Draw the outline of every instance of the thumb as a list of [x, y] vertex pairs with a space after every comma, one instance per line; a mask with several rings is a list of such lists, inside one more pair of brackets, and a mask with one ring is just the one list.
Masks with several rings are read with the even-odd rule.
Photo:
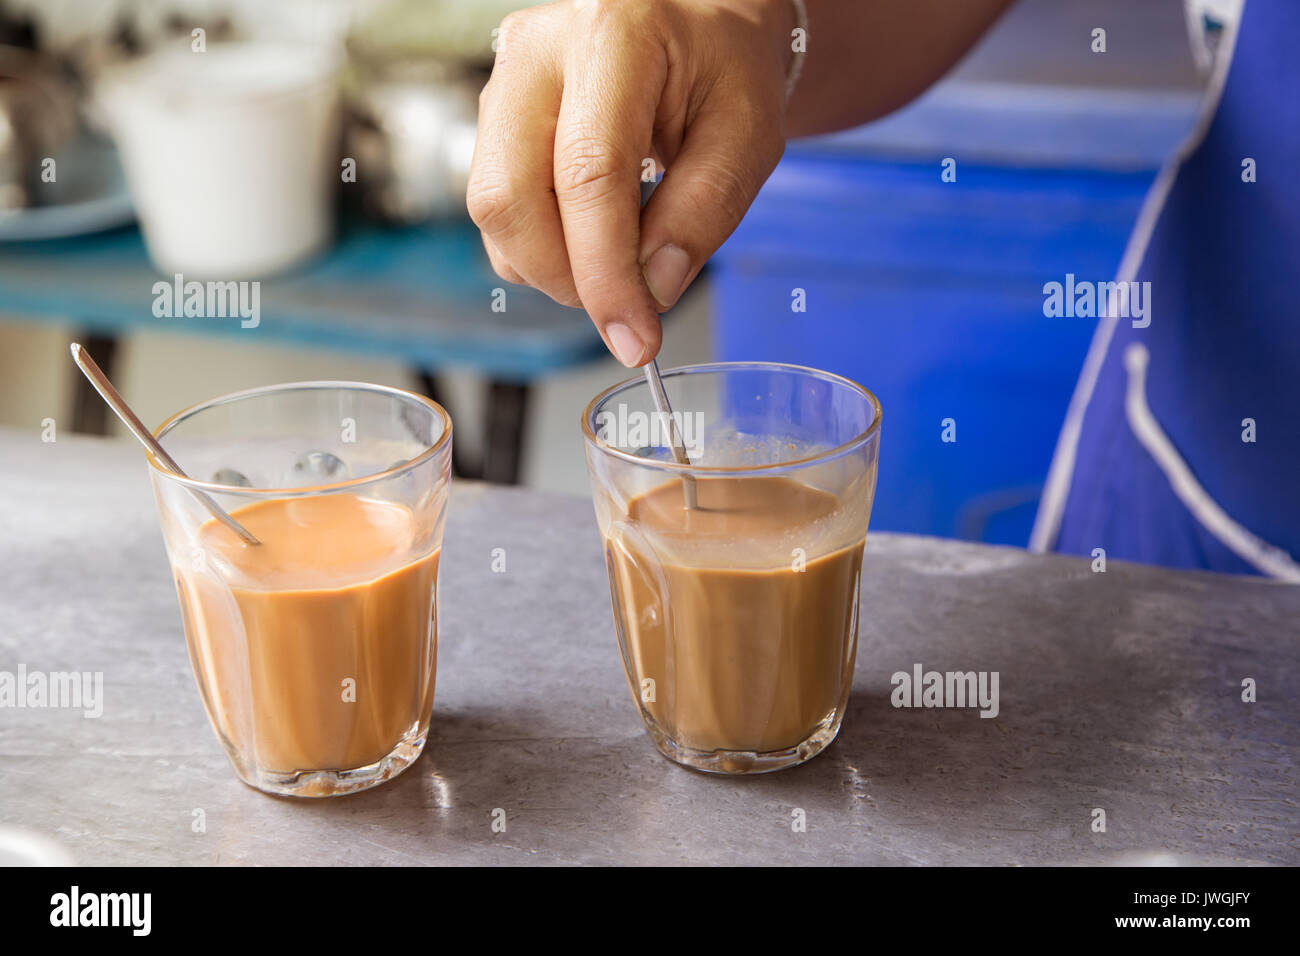
[[694, 119], [672, 164], [642, 212], [639, 258], [645, 283], [662, 312], [672, 307], [712, 255], [733, 232], [784, 152], [784, 140], [779, 124], [763, 117], [743, 100], [740, 108], [730, 103], [714, 102]]

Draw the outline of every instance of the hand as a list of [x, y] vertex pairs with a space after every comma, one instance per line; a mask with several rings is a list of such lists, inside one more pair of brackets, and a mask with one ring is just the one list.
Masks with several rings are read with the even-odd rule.
[[[614, 355], [627, 367], [641, 366], [657, 355], [662, 338], [658, 313], [669, 309], [739, 222], [784, 150], [784, 87], [795, 17], [790, 0], [562, 0], [509, 15], [500, 26], [494, 72], [481, 97], [477, 140], [468, 189], [468, 207], [496, 272], [507, 281], [533, 286], [565, 305], [586, 309]], [[640, 184], [649, 159], [665, 177], [644, 209], [640, 208]]]

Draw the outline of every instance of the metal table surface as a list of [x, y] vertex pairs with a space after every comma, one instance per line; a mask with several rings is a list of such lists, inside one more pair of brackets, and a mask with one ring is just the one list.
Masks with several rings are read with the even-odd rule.
[[[589, 501], [462, 483], [454, 493], [441, 569], [439, 673], [430, 742], [423, 757], [399, 779], [367, 793], [318, 802], [267, 797], [239, 783], [211, 731], [194, 685], [142, 456], [134, 448], [102, 440], [0, 431], [0, 671], [102, 671], [103, 713], [29, 708], [0, 708], [0, 823], [43, 832], [85, 864], [402, 864], [747, 863], [982, 864], [1200, 862], [1300, 863], [1297, 784], [1300, 588], [1263, 581], [1114, 563], [1098, 574], [1083, 560], [908, 536], [870, 535], [864, 569], [859, 656], [852, 697], [841, 736], [826, 752], [798, 769], [747, 779], [709, 777], [672, 765], [653, 749], [634, 710], [615, 647], [602, 552]], [[890, 675], [919, 664], [927, 669], [999, 671], [1001, 712], [991, 720], [970, 709], [895, 709]], [[1242, 702], [1242, 679], [1257, 680], [1258, 702]], [[506, 573], [491, 571], [494, 548], [506, 549]], [[1094, 808], [1106, 810], [1106, 832], [1093, 832]], [[491, 829], [496, 808], [506, 811], [506, 832]]]

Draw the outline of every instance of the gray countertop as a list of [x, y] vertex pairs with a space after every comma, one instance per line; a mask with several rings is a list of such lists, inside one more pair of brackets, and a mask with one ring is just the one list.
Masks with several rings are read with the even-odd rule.
[[[441, 570], [439, 672], [430, 741], [423, 757], [399, 779], [370, 792], [320, 802], [267, 797], [238, 782], [209, 726], [195, 688], [142, 456], [131, 447], [104, 441], [0, 431], [0, 671], [103, 671], [104, 714], [95, 720], [73, 710], [0, 709], [0, 823], [45, 833], [84, 864], [983, 863], [1300, 862], [1295, 689], [1300, 683], [1300, 588], [1256, 580], [1113, 563], [1100, 575], [1082, 560], [898, 535], [870, 535], [863, 582], [861, 641], [851, 703], [838, 742], [800, 769], [734, 780], [696, 774], [661, 758], [642, 730], [620, 669], [598, 536], [590, 502], [468, 484], [455, 490]], [[1000, 714], [989, 720], [968, 709], [894, 709], [890, 676], [919, 663], [927, 669], [999, 671]], [[1241, 680], [1258, 681], [1258, 703], [1241, 702]], [[491, 572], [492, 549], [506, 549], [507, 571]], [[1106, 811], [1106, 832], [1092, 832], [1094, 807]], [[506, 832], [491, 830], [496, 807], [506, 811]], [[798, 808], [806, 814], [806, 832], [791, 827]]]

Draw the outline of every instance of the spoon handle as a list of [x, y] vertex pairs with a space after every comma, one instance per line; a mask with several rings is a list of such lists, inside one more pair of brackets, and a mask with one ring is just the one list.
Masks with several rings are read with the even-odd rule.
[[[139, 419], [86, 350], [79, 343], [71, 343], [71, 352], [75, 362], [106, 403], [139, 441], [174, 474], [183, 478], [189, 478]], [[259, 540], [225, 511], [207, 494], [196, 489], [189, 489], [212, 515], [249, 544], [260, 544]]]
[[[643, 369], [658, 412], [663, 415], [668, 428], [673, 455], [676, 462], [688, 466], [692, 463], [686, 451], [669, 403], [656, 360], [652, 359]], [[688, 473], [683, 476], [683, 488], [686, 510], [693, 510], [697, 508], [697, 500], [695, 478]]]

